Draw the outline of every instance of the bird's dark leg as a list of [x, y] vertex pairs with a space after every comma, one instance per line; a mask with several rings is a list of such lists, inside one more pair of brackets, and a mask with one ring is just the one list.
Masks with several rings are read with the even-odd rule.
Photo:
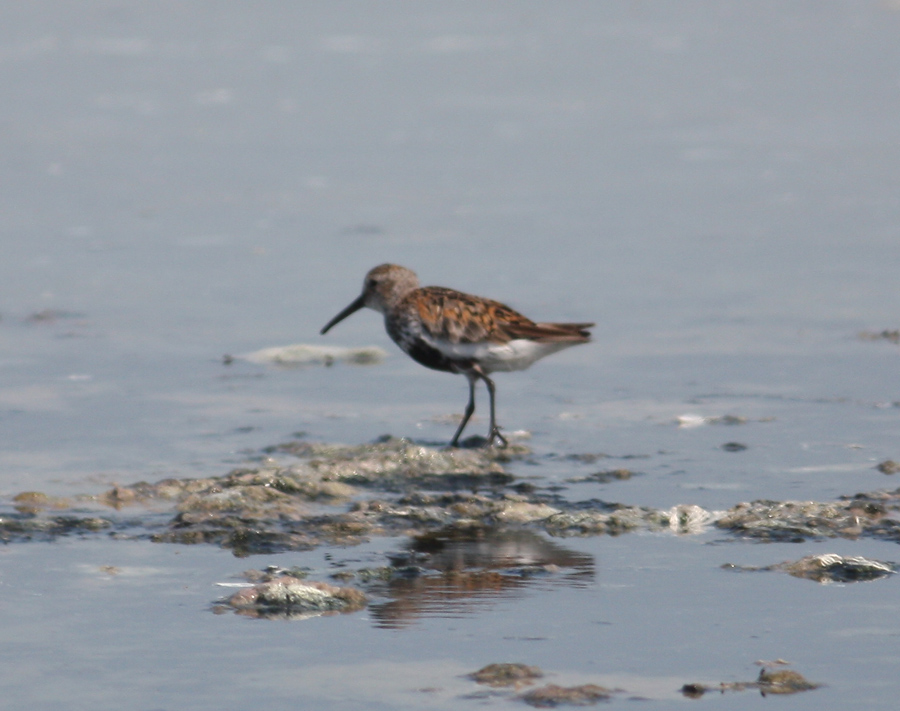
[[478, 375], [476, 374], [465, 373], [469, 383], [469, 400], [462, 419], [455, 434], [450, 443], [449, 447], [458, 447], [458, 442], [459, 438], [475, 409], [475, 385], [477, 381]]
[[508, 446], [508, 441], [500, 432], [500, 427], [496, 424], [495, 407], [495, 386], [493, 381], [479, 369], [476, 370], [477, 375], [485, 382], [489, 393], [490, 401], [490, 427], [486, 446], [493, 446], [495, 438], [500, 442], [502, 447]]

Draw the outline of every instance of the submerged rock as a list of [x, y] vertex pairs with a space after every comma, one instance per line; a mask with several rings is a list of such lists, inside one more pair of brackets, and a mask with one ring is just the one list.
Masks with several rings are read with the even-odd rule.
[[889, 459], [878, 464], [875, 468], [883, 474], [892, 475], [900, 472], [900, 464], [894, 461]]
[[562, 705], [585, 706], [608, 700], [612, 697], [613, 691], [601, 686], [593, 684], [587, 684], [571, 687], [563, 687], [552, 684], [547, 685], [527, 692], [519, 697], [524, 702], [534, 707], [541, 708], [548, 708]]
[[748, 445], [738, 442], [728, 442], [721, 445], [721, 450], [728, 452], [739, 452], [744, 451], [748, 449]]
[[615, 481], [622, 481], [627, 480], [636, 475], [635, 472], [625, 468], [617, 468], [619, 469], [607, 470], [593, 473], [589, 475], [576, 477], [567, 479], [567, 482], [572, 483], [594, 482], [603, 483], [609, 483]]
[[518, 663], [494, 663], [486, 666], [471, 674], [471, 678], [478, 683], [496, 687], [516, 687], [532, 684], [534, 679], [544, 677], [541, 668]]

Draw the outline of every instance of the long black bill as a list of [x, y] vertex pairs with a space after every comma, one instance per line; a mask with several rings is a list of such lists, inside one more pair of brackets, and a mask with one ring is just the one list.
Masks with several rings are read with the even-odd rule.
[[361, 309], [365, 306], [365, 299], [364, 295], [360, 295], [359, 297], [339, 313], [324, 326], [320, 332], [323, 335], [335, 325], [352, 314]]

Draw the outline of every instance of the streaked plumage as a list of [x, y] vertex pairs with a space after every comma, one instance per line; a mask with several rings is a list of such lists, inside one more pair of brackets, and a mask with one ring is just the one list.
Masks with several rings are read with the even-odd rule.
[[594, 323], [536, 323], [502, 303], [441, 287], [420, 287], [416, 273], [398, 265], [384, 264], [370, 270], [365, 279], [362, 294], [322, 328], [322, 335], [340, 321], [363, 307], [369, 307], [383, 314], [388, 335], [414, 360], [432, 369], [463, 374], [467, 377], [470, 389], [469, 401], [462, 420], [450, 444], [457, 447], [460, 436], [475, 408], [474, 393], [477, 380], [482, 379], [488, 388], [491, 412], [488, 445], [497, 440], [507, 443], [495, 422], [495, 386], [488, 373], [525, 369], [539, 359], [565, 348], [588, 342], [591, 336], [587, 331]]

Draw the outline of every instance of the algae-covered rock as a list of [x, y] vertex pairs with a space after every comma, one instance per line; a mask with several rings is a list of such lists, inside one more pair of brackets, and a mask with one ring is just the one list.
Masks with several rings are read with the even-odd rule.
[[875, 468], [882, 473], [889, 475], [892, 475], [900, 472], [900, 464], [893, 460], [889, 459], [878, 464]]
[[51, 509], [65, 509], [72, 506], [72, 501], [66, 498], [52, 497], [42, 492], [29, 491], [17, 494], [12, 500], [17, 511], [21, 513], [35, 513], [42, 510]]
[[283, 493], [298, 495], [310, 501], [347, 500], [357, 493], [357, 488], [342, 482], [330, 479], [321, 472], [306, 466], [291, 466], [232, 473], [223, 482], [223, 486], [263, 486]]
[[539, 667], [531, 666], [520, 663], [494, 663], [486, 666], [469, 675], [477, 683], [495, 687], [517, 687], [533, 683], [534, 679], [543, 677], [543, 672]]
[[817, 689], [821, 685], [810, 682], [797, 671], [786, 669], [774, 670], [762, 669], [756, 683], [757, 687], [763, 696], [770, 694], [790, 694]]
[[306, 459], [308, 467], [322, 479], [383, 488], [396, 488], [410, 485], [439, 488], [457, 480], [468, 486], [482, 482], [487, 485], [502, 485], [510, 482], [513, 477], [504, 471], [494, 450], [484, 449], [441, 449], [415, 444], [406, 439], [384, 438], [372, 444], [345, 446], [297, 442], [279, 446], [278, 451], [287, 452]]
[[227, 598], [225, 604], [242, 614], [258, 617], [291, 617], [353, 612], [363, 608], [368, 603], [365, 594], [354, 588], [333, 586], [327, 583], [302, 580], [294, 576], [284, 575], [240, 590]]
[[831, 537], [841, 535], [857, 535], [860, 531], [860, 517], [844, 502], [798, 502], [756, 501], [751, 503], [741, 503], [726, 512], [716, 523], [718, 527], [745, 536], [767, 540], [788, 541], [800, 541], [810, 538]]
[[602, 534], [615, 535], [633, 530], [644, 529], [657, 529], [668, 527], [669, 519], [661, 512], [647, 507], [635, 507], [613, 504], [608, 504], [598, 508], [577, 509], [565, 511], [551, 515], [541, 522], [547, 532], [560, 536], [597, 535]]
[[107, 518], [90, 515], [47, 515], [43, 512], [36, 514], [27, 512], [14, 514], [0, 515], [0, 541], [4, 542], [38, 540], [52, 540], [60, 536], [73, 535], [86, 535], [108, 530], [114, 526], [113, 522]]
[[867, 536], [900, 542], [900, 490], [889, 492], [882, 491], [843, 497], [837, 501], [827, 502], [801, 501], [757, 501], [739, 504], [723, 514], [716, 522], [717, 526], [736, 534], [767, 541], [801, 541], [811, 538], [825, 538], [836, 537], [853, 538]]
[[[99, 500], [115, 508], [138, 503], [145, 505], [174, 504], [175, 514], [165, 530], [153, 532], [152, 539], [161, 542], [214, 543], [231, 548], [239, 555], [305, 548], [326, 544], [354, 545], [368, 536], [387, 533], [402, 534], [409, 530], [444, 526], [462, 518], [488, 518], [495, 508], [492, 502], [475, 494], [454, 493], [459, 489], [501, 489], [513, 479], [490, 451], [438, 449], [388, 437], [371, 444], [351, 446], [298, 442], [276, 449], [289, 451], [298, 460], [285, 465], [267, 457], [258, 466], [238, 468], [223, 476], [200, 479], [167, 479], [155, 484], [139, 483], [130, 487], [115, 487]], [[403, 500], [426, 489], [452, 492], [431, 502]], [[373, 489], [391, 494], [381, 501], [370, 499]], [[344, 507], [344, 512], [333, 512], [336, 506]]]
[[498, 523], [503, 524], [526, 523], [543, 520], [560, 513], [558, 509], [542, 503], [531, 503], [527, 501], [521, 500], [517, 501], [505, 501], [498, 505], [493, 514], [493, 519]]
[[697, 505], [678, 505], [664, 512], [662, 517], [668, 521], [668, 526], [673, 532], [681, 534], [697, 534], [703, 532], [710, 525], [716, 522], [722, 513], [707, 510]]
[[177, 505], [177, 510], [184, 513], [209, 512], [207, 513], [239, 512], [243, 518], [254, 518], [266, 515], [279, 515], [295, 513], [297, 505], [296, 499], [273, 488], [255, 485], [233, 486], [224, 489], [216, 485], [203, 491], [188, 495]]
[[847, 557], [836, 554], [810, 555], [796, 561], [789, 561], [766, 568], [786, 572], [793, 576], [813, 580], [820, 583], [835, 582], [845, 583], [875, 580], [893, 575], [898, 567], [894, 564], [868, 559], [861, 556], [853, 556]]

